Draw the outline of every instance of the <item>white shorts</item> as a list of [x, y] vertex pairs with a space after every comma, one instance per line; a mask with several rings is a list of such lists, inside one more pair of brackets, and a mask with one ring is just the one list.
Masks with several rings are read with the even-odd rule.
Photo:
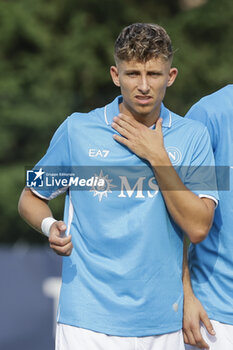
[[[201, 324], [201, 333], [204, 339], [209, 346], [209, 350], [233, 350], [233, 325], [225, 324], [214, 320], [210, 320], [216, 333], [216, 335], [214, 336], [210, 335], [207, 331], [205, 327]], [[200, 350], [200, 348], [193, 346], [189, 345], [185, 345], [185, 349], [188, 350]]]
[[172, 333], [157, 336], [135, 337], [126, 337], [112, 336], [101, 333], [99, 333], [85, 329], [62, 324], [58, 322], [56, 332], [56, 350], [185, 350], [183, 339], [182, 330]]

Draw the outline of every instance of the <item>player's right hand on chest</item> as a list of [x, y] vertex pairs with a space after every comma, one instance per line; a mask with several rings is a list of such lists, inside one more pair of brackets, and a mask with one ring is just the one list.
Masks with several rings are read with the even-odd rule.
[[71, 254], [73, 247], [71, 239], [71, 235], [67, 236], [65, 235], [66, 227], [65, 223], [62, 221], [57, 221], [52, 224], [52, 225], [50, 229], [49, 240], [50, 246], [56, 253], [57, 254], [63, 256], [68, 256]]

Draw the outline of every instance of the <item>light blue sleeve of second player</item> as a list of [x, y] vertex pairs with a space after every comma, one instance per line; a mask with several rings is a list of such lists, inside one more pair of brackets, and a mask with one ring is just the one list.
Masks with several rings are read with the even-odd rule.
[[217, 133], [218, 131], [218, 127], [216, 124], [217, 122], [215, 116], [215, 111], [214, 106], [209, 105], [205, 107], [204, 106], [201, 99], [201, 101], [193, 105], [190, 109], [185, 116], [185, 118], [196, 120], [200, 122], [205, 125], [208, 130], [209, 135], [210, 137], [211, 143], [213, 150], [215, 150], [218, 137]]
[[191, 159], [190, 166], [186, 170], [184, 182], [187, 187], [193, 192], [202, 197], [208, 197], [215, 198], [217, 203], [218, 198], [215, 163], [214, 158], [213, 152], [210, 140], [209, 134], [205, 126], [204, 126], [199, 123], [200, 126], [196, 135], [196, 140]]
[[[54, 198], [58, 195], [66, 190], [62, 184], [52, 184], [52, 174], [64, 173], [68, 173], [71, 168], [70, 145], [69, 139], [68, 124], [69, 119], [67, 118], [59, 127], [54, 134], [52, 138], [48, 149], [46, 153], [40, 161], [35, 165], [34, 169], [41, 169], [45, 172], [44, 179], [43, 186], [32, 189], [35, 193], [41, 197], [48, 199]], [[51, 174], [51, 176], [45, 176], [47, 174]]]

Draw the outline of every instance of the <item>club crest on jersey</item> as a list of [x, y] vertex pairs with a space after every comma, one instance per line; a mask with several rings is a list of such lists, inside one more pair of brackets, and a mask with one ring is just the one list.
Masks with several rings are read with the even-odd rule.
[[110, 151], [109, 150], [101, 149], [103, 150], [97, 149], [89, 149], [88, 152], [89, 157], [97, 157], [106, 158], [108, 156]]
[[172, 147], [174, 146], [170, 147], [167, 147], [166, 150], [170, 159], [170, 161], [171, 161], [173, 165], [177, 165], [180, 164], [182, 157], [181, 151], [176, 147]]

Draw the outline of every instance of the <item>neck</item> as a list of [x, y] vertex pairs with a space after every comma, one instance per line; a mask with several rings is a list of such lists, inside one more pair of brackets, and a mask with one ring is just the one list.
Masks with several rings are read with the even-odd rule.
[[141, 113], [137, 113], [137, 112], [130, 109], [130, 107], [126, 106], [124, 102], [123, 102], [119, 104], [119, 107], [120, 113], [131, 116], [136, 120], [141, 123], [148, 127], [149, 127], [155, 124], [158, 119], [160, 115], [160, 111], [161, 105], [150, 113], [144, 113], [146, 114]]

